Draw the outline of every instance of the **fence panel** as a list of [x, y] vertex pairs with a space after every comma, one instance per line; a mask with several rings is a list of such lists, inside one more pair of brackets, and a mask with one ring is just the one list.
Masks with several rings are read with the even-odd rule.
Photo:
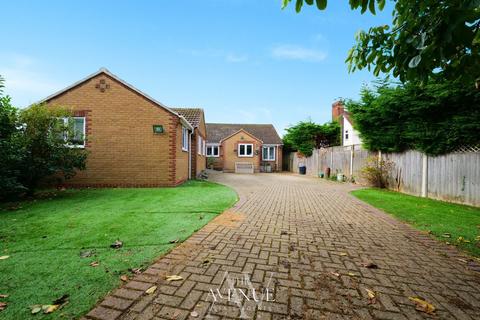
[[[428, 157], [427, 178], [427, 197], [473, 205], [480, 206], [480, 152], [465, 152], [463, 153], [453, 153], [436, 157]], [[291, 171], [298, 173], [298, 167], [301, 163], [307, 167], [307, 175], [316, 176], [321, 172], [325, 172], [330, 167], [331, 176], [341, 172], [348, 178], [362, 184], [366, 183], [362, 177], [361, 172], [366, 163], [367, 158], [371, 156], [378, 156], [378, 153], [365, 150], [359, 144], [351, 147], [336, 147], [314, 150], [311, 157], [298, 157], [298, 153], [293, 153], [291, 157]], [[408, 151], [401, 153], [381, 154], [386, 159], [391, 160], [394, 164], [390, 177], [390, 188], [405, 193], [420, 196], [422, 192], [422, 184], [423, 154], [417, 151]]]
[[419, 196], [421, 195], [422, 175], [422, 154], [417, 151], [408, 151], [403, 153], [397, 153], [383, 154], [382, 156], [386, 159], [391, 160], [394, 164], [393, 172], [391, 174], [392, 181], [391, 188], [399, 191]]
[[453, 153], [436, 157], [429, 157], [428, 162], [428, 196], [434, 198], [450, 201], [480, 206], [480, 152], [470, 152], [466, 153]]

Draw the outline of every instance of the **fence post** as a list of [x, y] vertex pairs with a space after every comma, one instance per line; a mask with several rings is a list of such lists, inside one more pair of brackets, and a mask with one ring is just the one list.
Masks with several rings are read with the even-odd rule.
[[422, 154], [422, 176], [421, 195], [423, 197], [428, 197], [428, 157], [426, 154]]
[[351, 146], [350, 159], [350, 164], [349, 168], [350, 172], [350, 179], [352, 179], [353, 175], [353, 168], [354, 152], [354, 145]]

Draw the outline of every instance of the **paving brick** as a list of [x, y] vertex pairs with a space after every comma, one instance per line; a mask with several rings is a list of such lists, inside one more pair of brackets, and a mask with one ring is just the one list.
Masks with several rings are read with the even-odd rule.
[[[156, 262], [139, 276], [114, 292], [86, 316], [87, 319], [186, 319], [193, 310], [197, 311], [201, 320], [209, 314], [211, 319], [237, 319], [240, 315], [239, 306], [224, 299], [215, 303], [215, 308], [208, 313], [213, 299], [210, 290], [221, 289], [225, 298], [229, 284], [225, 279], [225, 271], [234, 279], [243, 279], [243, 272], [249, 274], [250, 284], [237, 280], [234, 287], [247, 293], [251, 283], [261, 298], [262, 289], [269, 288], [271, 301], [255, 302], [250, 292], [247, 299], [240, 294], [240, 302], [246, 309], [248, 318], [265, 319], [358, 319], [413, 320], [431, 318], [428, 314], [417, 311], [409, 296], [419, 296], [434, 304], [437, 309], [435, 319], [480, 319], [480, 284], [478, 273], [459, 262], [464, 256], [454, 248], [444, 245], [358, 200], [347, 193], [353, 188], [347, 184], [331, 183], [323, 180], [286, 174], [259, 174], [248, 176], [229, 174], [212, 174], [211, 179], [234, 187], [241, 199], [232, 209], [212, 221], [186, 241]], [[180, 274], [185, 278], [181, 281], [165, 282], [165, 274]], [[366, 289], [376, 291], [377, 301], [369, 305]], [[159, 287], [153, 295], [143, 294], [154, 282]], [[361, 265], [367, 261], [376, 263], [380, 269], [367, 269]], [[239, 218], [239, 223], [231, 224], [232, 218]], [[206, 265], [202, 265], [207, 257], [211, 261]]]

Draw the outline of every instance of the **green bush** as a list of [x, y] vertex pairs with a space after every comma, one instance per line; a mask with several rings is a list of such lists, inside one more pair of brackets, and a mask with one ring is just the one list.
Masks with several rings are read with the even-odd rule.
[[0, 199], [7, 199], [25, 193], [32, 195], [40, 183], [53, 176], [61, 180], [73, 177], [76, 171], [85, 169], [87, 154], [85, 150], [73, 147], [64, 137], [74, 137], [72, 122], [59, 121], [59, 118], [69, 118], [71, 114], [64, 108], [55, 108], [44, 105], [33, 105], [21, 111], [11, 105], [11, 99], [7, 96], [0, 96]]
[[387, 188], [389, 183], [389, 179], [390, 173], [394, 167], [394, 163], [392, 161], [384, 159], [380, 159], [376, 156], [370, 156], [366, 161], [365, 165], [361, 171], [361, 175], [367, 180], [369, 184], [375, 187], [382, 188]]
[[359, 132], [364, 146], [370, 150], [379, 150], [387, 152], [400, 152], [410, 149], [418, 150], [427, 154], [436, 155], [448, 153], [463, 145], [477, 145], [480, 141], [478, 137], [478, 128], [480, 128], [480, 92], [474, 86], [459, 82], [431, 82], [423, 86], [412, 83], [400, 86], [382, 85], [374, 89], [362, 88], [360, 101], [347, 101], [346, 106], [353, 118], [356, 128]]

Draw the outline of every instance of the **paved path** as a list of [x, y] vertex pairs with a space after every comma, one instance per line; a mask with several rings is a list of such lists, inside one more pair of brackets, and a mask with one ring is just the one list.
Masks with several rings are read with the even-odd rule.
[[[233, 174], [214, 174], [211, 179], [235, 188], [241, 199], [233, 209], [221, 215], [125, 286], [115, 291], [87, 315], [88, 319], [206, 319], [238, 319], [242, 316], [251, 319], [480, 319], [480, 273], [474, 269], [479, 267], [452, 248], [433, 240], [426, 234], [418, 232], [348, 195], [349, 185], [284, 174], [237, 175]], [[433, 316], [416, 310], [410, 296], [423, 298], [437, 307]], [[179, 274], [185, 279], [167, 283], [165, 275]], [[159, 287], [154, 294], [148, 295], [143, 292], [155, 284]], [[364, 263], [375, 263], [379, 269], [365, 268]], [[376, 297], [369, 300], [367, 289], [372, 290]], [[243, 297], [240, 290], [248, 294], [250, 301]], [[229, 303], [227, 297], [228, 288], [232, 289]], [[257, 291], [253, 301], [252, 287]]]

